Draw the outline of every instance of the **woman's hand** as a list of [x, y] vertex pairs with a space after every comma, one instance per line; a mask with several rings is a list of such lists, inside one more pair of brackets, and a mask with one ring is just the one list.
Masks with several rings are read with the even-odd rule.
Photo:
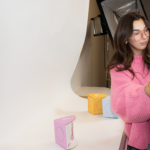
[[147, 85], [145, 86], [145, 90], [144, 88], [146, 94], [150, 97], [150, 80]]

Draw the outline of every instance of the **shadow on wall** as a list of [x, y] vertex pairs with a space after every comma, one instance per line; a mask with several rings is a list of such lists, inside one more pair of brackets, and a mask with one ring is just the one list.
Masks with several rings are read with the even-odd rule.
[[79, 58], [77, 65], [74, 71], [73, 75], [71, 79], [71, 87], [74, 92], [80, 87], [83, 86], [91, 86], [91, 24], [92, 23], [88, 22], [87, 31], [85, 40], [82, 51]]
[[105, 78], [104, 59], [104, 36], [100, 36], [94, 37], [93, 34], [93, 27], [91, 24], [91, 18], [98, 16], [100, 13], [97, 5], [96, 0], [91, 0], [89, 6], [89, 10], [86, 35], [85, 41], [83, 46], [82, 51], [75, 70], [74, 71], [71, 81], [71, 86], [72, 90], [76, 93], [77, 90], [81, 87], [85, 86], [94, 87], [92, 86], [101, 87], [106, 87], [106, 81], [105, 83], [106, 77]]
[[143, 5], [145, 9], [149, 22], [150, 22], [150, 11], [149, 7], [150, 5], [150, 1], [148, 0], [142, 0]]

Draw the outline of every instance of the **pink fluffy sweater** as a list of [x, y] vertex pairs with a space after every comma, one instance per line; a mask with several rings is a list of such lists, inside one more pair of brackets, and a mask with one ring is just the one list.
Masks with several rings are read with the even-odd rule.
[[150, 99], [147, 95], [144, 90], [145, 85], [147, 84], [150, 79], [150, 70], [148, 74], [148, 69], [145, 64], [145, 70], [144, 68], [144, 64], [143, 57], [141, 56], [134, 56], [134, 59], [132, 63], [131, 68], [135, 73], [135, 76], [133, 80], [132, 79], [133, 75], [128, 71], [127, 70], [119, 72], [115, 72], [116, 68], [114, 68], [110, 70], [111, 80], [111, 106], [114, 112], [118, 114], [122, 119], [125, 123], [125, 130], [126, 134], [129, 139], [128, 145], [129, 145], [138, 149], [146, 149], [148, 148], [148, 144], [150, 144]]

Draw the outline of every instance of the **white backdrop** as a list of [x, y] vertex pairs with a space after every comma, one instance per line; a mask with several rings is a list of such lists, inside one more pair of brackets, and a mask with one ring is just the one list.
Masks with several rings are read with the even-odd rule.
[[[85, 39], [88, 15], [89, 0], [34, 0], [10, 0], [4, 1], [0, 0], [0, 5], [0, 84], [0, 150], [41, 150], [52, 149], [51, 144], [54, 146], [50, 141], [54, 141], [53, 122], [58, 105], [64, 105], [68, 111], [76, 111], [76, 108], [66, 103], [66, 98], [69, 102], [68, 95], [72, 95], [75, 99], [82, 99], [75, 95], [71, 89], [70, 82], [80, 54]], [[80, 104], [78, 108], [80, 110]]]

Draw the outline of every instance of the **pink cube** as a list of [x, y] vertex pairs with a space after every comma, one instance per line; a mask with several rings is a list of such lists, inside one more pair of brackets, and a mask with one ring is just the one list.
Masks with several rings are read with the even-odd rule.
[[75, 121], [76, 116], [72, 115], [70, 116], [69, 116], [61, 118], [54, 120], [54, 125], [55, 135], [55, 139], [56, 143], [63, 147], [63, 148], [67, 149], [71, 149], [77, 146], [77, 140], [74, 139], [73, 124], [74, 119]]

